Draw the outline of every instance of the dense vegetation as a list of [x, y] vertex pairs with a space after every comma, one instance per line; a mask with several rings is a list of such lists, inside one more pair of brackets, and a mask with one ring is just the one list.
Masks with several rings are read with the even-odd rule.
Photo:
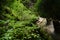
[[[35, 6], [37, 6], [33, 4], [35, 4], [40, 3], [36, 1], [38, 0], [7, 0], [3, 1], [5, 0], [0, 0], [0, 40], [50, 40], [50, 36], [47, 34], [46, 33], [45, 31], [44, 31], [36, 25], [36, 21], [38, 17], [36, 14], [38, 13], [36, 12], [34, 11], [36, 11], [34, 7]], [[36, 2], [37, 2], [38, 3], [36, 3]]]

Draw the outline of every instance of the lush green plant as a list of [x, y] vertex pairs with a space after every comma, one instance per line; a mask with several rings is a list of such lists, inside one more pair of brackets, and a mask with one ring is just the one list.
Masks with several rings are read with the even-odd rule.
[[[0, 10], [0, 40], [50, 40], [49, 37], [47, 35], [45, 35], [45, 32], [43, 31], [40, 28], [37, 27], [37, 25], [36, 25], [36, 19], [37, 19], [37, 16], [36, 16], [34, 11], [32, 11], [34, 9], [30, 10], [29, 8], [26, 7], [28, 5], [24, 6], [24, 4], [23, 4], [23, 0], [14, 0], [14, 2], [12, 1], [10, 2], [10, 0], [6, 0], [4, 2], [5, 5], [3, 5], [3, 3], [1, 5], [3, 5], [3, 6], [0, 7], [1, 10]], [[29, 3], [30, 1], [29, 0], [24, 0], [27, 1]], [[1, 0], [1, 3], [3, 0]], [[26, 3], [26, 2], [25, 2]], [[7, 4], [6, 3], [7, 3]], [[11, 4], [10, 4], [11, 3]]]

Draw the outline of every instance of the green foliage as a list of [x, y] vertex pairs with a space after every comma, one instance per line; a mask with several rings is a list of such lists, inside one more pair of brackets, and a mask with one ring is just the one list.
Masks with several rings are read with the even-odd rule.
[[32, 7], [36, 2], [38, 0], [32, 0], [34, 1], [30, 0], [23, 0], [21, 1], [24, 5], [25, 6], [29, 9], [29, 8], [33, 8]]
[[2, 0], [0, 1], [1, 3], [1, 5], [4, 5], [0, 7], [1, 11], [0, 9], [0, 40], [49, 40], [49, 38], [46, 34], [45, 36], [45, 33], [41, 31], [41, 29], [37, 27], [36, 22], [37, 16], [36, 16], [34, 11], [32, 11], [33, 9], [32, 10], [26, 7], [28, 5], [25, 6], [23, 2], [27, 3], [25, 2], [27, 1], [28, 4], [30, 1], [30, 0], [23, 0], [25, 1], [21, 0], [12, 0], [14, 1], [10, 0], [5, 0], [3, 4], [2, 2], [4, 1]]
[[0, 0], [0, 5], [2, 5], [2, 6], [11, 4], [16, 0]]

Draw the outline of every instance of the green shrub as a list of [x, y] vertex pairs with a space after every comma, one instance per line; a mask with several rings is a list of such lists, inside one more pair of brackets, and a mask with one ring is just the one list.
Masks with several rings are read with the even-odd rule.
[[[1, 4], [1, 5], [3, 5], [3, 7], [2, 6], [0, 7], [1, 10], [0, 10], [0, 13], [1, 15], [0, 16], [1, 19], [0, 19], [0, 40], [49, 40], [49, 37], [47, 35], [45, 35], [44, 31], [41, 31], [41, 29], [37, 27], [37, 25], [36, 25], [37, 16], [36, 16], [34, 11], [32, 11], [33, 9], [31, 10], [26, 7], [28, 5], [24, 6], [24, 4], [22, 3], [23, 1], [22, 0], [14, 0], [14, 2], [12, 1], [12, 2], [6, 0], [7, 4], [4, 2], [5, 5]], [[9, 3], [11, 3], [10, 5]], [[28, 1], [28, 0], [25, 0]], [[1, 1], [1, 2], [3, 2]], [[22, 1], [22, 2], [21, 1]], [[1, 7], [2, 7], [2, 8]]]

